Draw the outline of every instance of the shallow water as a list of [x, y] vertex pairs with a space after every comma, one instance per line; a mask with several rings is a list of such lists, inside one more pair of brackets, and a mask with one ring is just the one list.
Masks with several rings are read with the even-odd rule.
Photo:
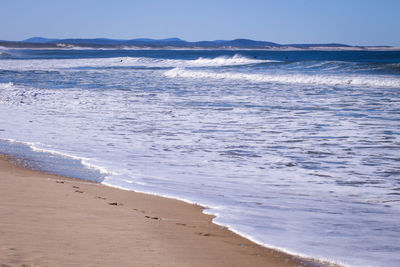
[[399, 225], [400, 195], [400, 52], [334, 52], [302, 51], [292, 52], [248, 51], [74, 50], [7, 50], [0, 60], [0, 152], [20, 157], [29, 166], [79, 178], [98, 180], [108, 185], [182, 199], [210, 207], [206, 212], [218, 215], [215, 222], [228, 226], [235, 231], [260, 243], [295, 253], [357, 266], [396, 266], [400, 261], [400, 229]]

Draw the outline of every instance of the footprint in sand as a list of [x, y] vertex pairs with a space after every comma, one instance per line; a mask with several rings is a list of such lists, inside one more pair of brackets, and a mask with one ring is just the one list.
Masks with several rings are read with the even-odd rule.
[[111, 202], [107, 204], [110, 204], [108, 205], [118, 206], [122, 206], [123, 204], [119, 202]]
[[158, 217], [145, 216], [145, 218], [156, 220], [162, 220]]
[[182, 226], [190, 228], [196, 228], [196, 226], [191, 226], [184, 223], [176, 223], [176, 225]]
[[140, 210], [136, 208], [133, 208], [134, 211], [140, 212], [144, 214], [147, 213], [143, 210]]
[[214, 234], [208, 233], [197, 232], [196, 234], [199, 235], [207, 237], [212, 236], [216, 236]]

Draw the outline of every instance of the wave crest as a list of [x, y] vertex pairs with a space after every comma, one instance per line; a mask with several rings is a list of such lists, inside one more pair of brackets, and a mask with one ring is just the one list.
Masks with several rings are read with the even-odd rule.
[[248, 58], [237, 54], [232, 57], [220, 56], [221, 57], [211, 58], [203, 58], [201, 57], [197, 59], [190, 62], [189, 63], [194, 66], [221, 66], [240, 65], [257, 64], [261, 63], [272, 62], [276, 62], [278, 61], [268, 60], [263, 60]]
[[308, 84], [327, 85], [364, 86], [383, 87], [400, 88], [400, 79], [398, 78], [358, 76], [343, 75], [343, 76], [328, 75], [324, 76], [322, 75], [300, 74], [252, 74], [228, 72], [224, 72], [220, 73], [216, 72], [204, 71], [189, 70], [182, 68], [175, 68], [165, 72], [164, 75], [171, 78], [177, 78], [181, 77], [185, 78], [206, 79], [217, 79], [240, 80], [258, 83], [269, 83], [292, 84]]
[[42, 70], [52, 70], [78, 68], [97, 68], [120, 67], [145, 67], [149, 68], [158, 67], [172, 68], [179, 67], [207, 67], [230, 66], [256, 64], [270, 62], [277, 62], [270, 60], [264, 60], [248, 58], [240, 55], [235, 55], [231, 57], [222, 56], [214, 58], [205, 58], [201, 57], [193, 60], [175, 59], [164, 59], [144, 57], [125, 57], [103, 58], [68, 59], [40, 59], [18, 60], [12, 60], [12, 59], [0, 61], [0, 69], [5, 70], [19, 71]]

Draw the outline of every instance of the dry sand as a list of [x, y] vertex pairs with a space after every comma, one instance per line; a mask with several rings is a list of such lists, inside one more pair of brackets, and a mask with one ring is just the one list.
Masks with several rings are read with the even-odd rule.
[[312, 261], [299, 258], [259, 246], [211, 222], [212, 216], [202, 214], [202, 207], [170, 199], [112, 188], [99, 184], [66, 178], [21, 168], [1, 155], [0, 160], [0, 266], [146, 266], [320, 266]]

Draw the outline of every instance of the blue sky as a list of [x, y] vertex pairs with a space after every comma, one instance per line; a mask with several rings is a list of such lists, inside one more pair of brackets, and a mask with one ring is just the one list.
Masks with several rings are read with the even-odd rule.
[[104, 37], [120, 39], [147, 38], [161, 38], [178, 37], [189, 41], [246, 38], [283, 43], [328, 43], [332, 42], [356, 45], [391, 45], [400, 46], [400, 0], [231, 0], [163, 0], [63, 0], [2, 0], [0, 12], [0, 40], [22, 40], [35, 36], [54, 38], [87, 38]]

